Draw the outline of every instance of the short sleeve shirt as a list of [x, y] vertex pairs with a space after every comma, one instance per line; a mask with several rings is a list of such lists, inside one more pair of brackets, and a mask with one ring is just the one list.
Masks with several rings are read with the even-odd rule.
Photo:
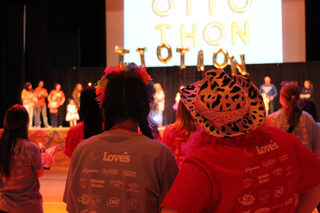
[[166, 146], [159, 142], [133, 132], [121, 132], [107, 131], [81, 142], [73, 153], [65, 190], [64, 197], [68, 212], [157, 212], [159, 207], [176, 176], [178, 169], [173, 155], [170, 149]]
[[[298, 138], [305, 147], [311, 151], [315, 149], [320, 147], [320, 128], [316, 123], [311, 115], [304, 111], [302, 111], [302, 113], [298, 123], [295, 127], [292, 133], [294, 135]], [[286, 118], [285, 111], [281, 109], [269, 115], [269, 118], [275, 120], [274, 124], [275, 126], [276, 127], [286, 131], [289, 129], [289, 125]]]
[[252, 138], [241, 137], [237, 144], [228, 144], [228, 140], [223, 143], [216, 143], [209, 145], [205, 145], [197, 150], [185, 160], [179, 173], [165, 200], [161, 205], [174, 209], [180, 213], [207, 212], [227, 213], [238, 212], [253, 212], [257, 213], [266, 212], [294, 212], [297, 200], [297, 195], [307, 191], [320, 183], [320, 160], [304, 147], [301, 144], [294, 136], [279, 129], [271, 128], [269, 130], [270, 134], [263, 135], [260, 131], [260, 136], [256, 136]]
[[67, 133], [65, 147], [64, 152], [67, 156], [71, 158], [73, 152], [77, 145], [83, 140], [84, 140], [84, 122], [82, 121], [75, 126], [71, 127]]
[[35, 213], [42, 212], [42, 197], [39, 191], [39, 182], [36, 171], [40, 170], [42, 167], [42, 163], [39, 149], [35, 143], [22, 139], [18, 139], [15, 149], [14, 159], [14, 163], [11, 171], [11, 175], [9, 179], [2, 177], [0, 179], [0, 210], [6, 211], [12, 213]]

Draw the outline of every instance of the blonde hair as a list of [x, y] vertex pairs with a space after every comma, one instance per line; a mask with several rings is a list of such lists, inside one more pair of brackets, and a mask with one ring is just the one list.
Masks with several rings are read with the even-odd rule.
[[195, 131], [196, 131], [197, 127], [197, 125], [195, 121], [192, 117], [187, 109], [181, 100], [180, 100], [178, 104], [177, 113], [177, 119], [175, 123], [173, 125], [173, 129], [179, 131], [185, 129], [187, 130], [189, 134], [190, 134]]

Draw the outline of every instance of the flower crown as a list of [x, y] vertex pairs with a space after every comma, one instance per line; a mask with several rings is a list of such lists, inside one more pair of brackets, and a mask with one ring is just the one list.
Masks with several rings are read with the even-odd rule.
[[137, 73], [140, 77], [141, 79], [147, 87], [148, 88], [151, 100], [150, 101], [154, 100], [153, 96], [155, 92], [154, 83], [151, 81], [153, 80], [150, 76], [146, 71], [146, 69], [141, 66], [139, 66], [134, 63], [129, 63], [128, 65], [124, 66], [120, 66], [120, 64], [119, 63], [116, 67], [112, 66], [108, 66], [104, 71], [104, 75], [101, 78], [97, 83], [96, 90], [97, 100], [100, 106], [101, 107], [105, 97], [105, 92], [110, 76], [115, 75], [117, 75], [123, 72], [132, 72]]

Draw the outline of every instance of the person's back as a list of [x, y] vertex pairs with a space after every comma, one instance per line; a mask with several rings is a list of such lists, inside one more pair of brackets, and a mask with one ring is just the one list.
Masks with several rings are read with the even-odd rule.
[[12, 164], [12, 169], [11, 173], [10, 178], [6, 178], [2, 177], [0, 181], [0, 210], [2, 205], [3, 205], [7, 208], [9, 212], [42, 212], [42, 197], [39, 191], [40, 186], [38, 179], [37, 174], [34, 170], [40, 170], [42, 166], [39, 149], [33, 142], [28, 141], [24, 139], [18, 139], [16, 143], [14, 154], [14, 164]]
[[[194, 134], [188, 148], [188, 156], [184, 161], [177, 177], [161, 206], [161, 213], [192, 212], [253, 212], [257, 213], [268, 212], [291, 212], [303, 210], [309, 212], [316, 207], [320, 193], [320, 161], [298, 141], [296, 137], [281, 130], [269, 126], [268, 122], [264, 121], [266, 113], [262, 97], [255, 85], [247, 78], [235, 75], [232, 79], [222, 70], [211, 70], [206, 72], [205, 76], [201, 81], [193, 83], [180, 91], [181, 98], [191, 114], [203, 130]], [[299, 204], [297, 204], [297, 197], [299, 197]]]
[[[265, 129], [258, 129], [248, 135], [225, 139], [218, 139], [214, 142], [198, 149], [188, 157], [182, 167], [185, 174], [195, 174], [197, 170], [203, 171], [196, 178], [197, 180], [195, 186], [188, 189], [179, 194], [184, 203], [192, 203], [192, 207], [186, 204], [186, 209], [175, 209], [179, 212], [290, 212], [294, 212], [297, 199], [296, 193], [302, 193], [318, 184], [316, 177], [320, 178], [320, 165], [317, 158], [309, 154], [295, 137], [276, 128], [269, 127]], [[194, 179], [184, 179], [178, 175], [176, 181], [185, 184]], [[174, 200], [164, 202], [164, 205], [172, 207], [176, 205]], [[314, 170], [310, 170], [306, 167], [300, 165], [310, 165], [315, 164]], [[169, 193], [169, 196], [173, 197], [178, 195]], [[206, 209], [201, 208], [210, 202]], [[174, 185], [175, 187], [180, 189], [184, 187]], [[174, 193], [175, 188], [171, 189]]]
[[[153, 93], [151, 79], [144, 68], [129, 64], [126, 68], [116, 67], [109, 67], [105, 70], [105, 74], [97, 84], [103, 88], [97, 88], [98, 97], [104, 110], [105, 132], [87, 139], [80, 143], [73, 153], [66, 186], [64, 198], [69, 212], [157, 212], [161, 202], [175, 179], [178, 169], [173, 154], [168, 147], [152, 139], [152, 133], [148, 121], [148, 115], [150, 111], [150, 102]], [[142, 135], [138, 134], [138, 127], [140, 128]]]
[[39, 191], [39, 183], [38, 179], [43, 173], [43, 165], [41, 159], [39, 147], [28, 140], [28, 126], [29, 118], [26, 109], [21, 105], [15, 104], [6, 111], [4, 121], [4, 130], [0, 138], [0, 212], [17, 213], [42, 213], [42, 197]]
[[[106, 132], [90, 138], [80, 143], [74, 152], [71, 163], [69, 176], [79, 177], [70, 182], [65, 185], [70, 188], [65, 191], [73, 193], [65, 193], [64, 199], [68, 204], [68, 211], [73, 212], [77, 212], [87, 209], [98, 212], [157, 212], [159, 206], [174, 180], [177, 171], [176, 167], [168, 166], [173, 164], [175, 160], [168, 147], [164, 146], [159, 142], [134, 132], [112, 131], [106, 131]], [[72, 206], [72, 202], [76, 200], [80, 204], [77, 206]], [[74, 198], [73, 194], [80, 195]]]
[[[292, 132], [292, 134], [296, 136], [307, 149], [313, 152], [315, 148], [320, 147], [320, 129], [310, 114], [302, 110], [300, 119], [299, 120]], [[275, 120], [274, 125], [279, 128], [287, 132], [290, 127], [291, 126], [287, 123], [287, 119], [285, 114], [283, 110], [281, 109], [276, 112], [270, 115], [270, 119], [274, 119]]]

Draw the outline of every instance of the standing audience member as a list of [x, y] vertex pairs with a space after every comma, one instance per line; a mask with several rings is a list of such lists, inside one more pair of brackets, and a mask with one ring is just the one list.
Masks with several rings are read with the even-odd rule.
[[80, 101], [80, 117], [82, 121], [75, 126], [69, 129], [67, 134], [65, 147], [64, 152], [67, 156], [71, 158], [73, 152], [77, 145], [83, 140], [98, 134], [102, 132], [103, 121], [102, 120], [102, 113], [97, 101], [97, 96], [95, 92], [96, 91], [95, 87], [92, 86], [84, 88], [81, 94]]
[[300, 95], [298, 86], [296, 82], [286, 82], [283, 86], [280, 91], [280, 103], [282, 106], [282, 108], [276, 112], [270, 115], [270, 119], [274, 120], [274, 126], [293, 134], [297, 137], [306, 148], [313, 152], [318, 156], [320, 156], [320, 129], [317, 125], [313, 118], [310, 114], [306, 112], [301, 110], [298, 105], [299, 95]]
[[67, 106], [66, 119], [67, 122], [68, 120], [70, 127], [76, 126], [77, 122], [80, 118], [79, 119], [78, 109], [73, 99], [69, 99], [69, 102]]
[[313, 100], [313, 94], [314, 88], [313, 90], [313, 85], [310, 80], [305, 80], [304, 83], [304, 87], [301, 92], [300, 95], [300, 99], [309, 99]]
[[[265, 120], [265, 109], [262, 97], [255, 85], [243, 76], [236, 75], [231, 79], [222, 69], [207, 71], [203, 80], [190, 85], [181, 90], [181, 98], [188, 110], [203, 130], [194, 134], [191, 143], [199, 144], [184, 161], [180, 170], [162, 205], [161, 212], [265, 212], [312, 212], [320, 198], [320, 160], [306, 149], [294, 136], [279, 129], [268, 126]], [[298, 194], [299, 196], [298, 208], [296, 200]]]
[[[149, 104], [151, 98], [150, 87], [151, 79], [145, 69], [134, 64], [129, 64], [124, 70], [120, 67], [107, 67], [105, 74], [99, 82], [97, 91], [99, 100], [103, 100], [103, 106], [105, 122], [105, 132], [85, 140], [78, 145], [72, 156], [64, 197], [68, 212], [158, 212], [159, 206], [174, 180], [178, 170], [173, 154], [169, 148], [157, 141], [151, 139], [151, 131], [148, 124]], [[144, 135], [138, 134], [138, 126]], [[102, 87], [106, 85], [105, 94]]]
[[4, 123], [3, 121], [4, 130], [0, 140], [0, 212], [17, 213], [39, 213], [43, 212], [42, 207], [42, 197], [39, 191], [39, 182], [38, 177], [43, 175], [42, 163], [39, 149], [35, 143], [28, 141], [28, 126], [29, 118], [26, 109], [20, 105], [14, 105], [7, 110], [5, 114]]
[[187, 141], [189, 141], [191, 134], [197, 130], [197, 125], [187, 109], [184, 105], [182, 101], [180, 100], [178, 104], [177, 113], [177, 120], [172, 124], [168, 125], [165, 129], [163, 136], [163, 140], [162, 138], [163, 143], [170, 147], [176, 158], [177, 164], [180, 165], [184, 159], [185, 158], [185, 154]]
[[49, 101], [48, 105], [50, 114], [51, 124], [54, 127], [58, 127], [58, 126], [62, 127], [62, 120], [61, 111], [61, 107], [65, 101], [65, 97], [64, 93], [61, 89], [61, 86], [58, 82], [50, 93], [48, 97], [48, 101]]
[[260, 92], [262, 95], [266, 104], [266, 109], [267, 107], [268, 111], [269, 114], [274, 112], [275, 111], [274, 106], [274, 100], [277, 95], [277, 90], [274, 84], [271, 83], [271, 79], [269, 76], [265, 76], [264, 81], [264, 85], [263, 83], [260, 87]]
[[24, 86], [24, 88], [21, 93], [21, 100], [23, 105], [26, 109], [28, 113], [29, 117], [29, 127], [31, 128], [33, 124], [33, 114], [36, 98], [33, 92], [32, 85], [30, 82], [27, 82]]
[[43, 81], [39, 81], [38, 86], [35, 90], [34, 93], [37, 99], [37, 101], [35, 105], [35, 126], [39, 128], [41, 127], [41, 119], [40, 115], [42, 115], [43, 123], [44, 123], [44, 127], [49, 127], [47, 113], [46, 100], [44, 100], [48, 97], [48, 93], [47, 90], [42, 86], [44, 86], [44, 82]]
[[74, 101], [79, 111], [80, 107], [80, 99], [81, 93], [83, 89], [83, 88], [82, 84], [78, 83], [77, 83], [72, 93], [72, 98]]
[[317, 121], [318, 123], [318, 115], [317, 108], [314, 102], [310, 99], [304, 99], [300, 101], [299, 100], [299, 105], [300, 109], [308, 113], [312, 116], [316, 123]]

